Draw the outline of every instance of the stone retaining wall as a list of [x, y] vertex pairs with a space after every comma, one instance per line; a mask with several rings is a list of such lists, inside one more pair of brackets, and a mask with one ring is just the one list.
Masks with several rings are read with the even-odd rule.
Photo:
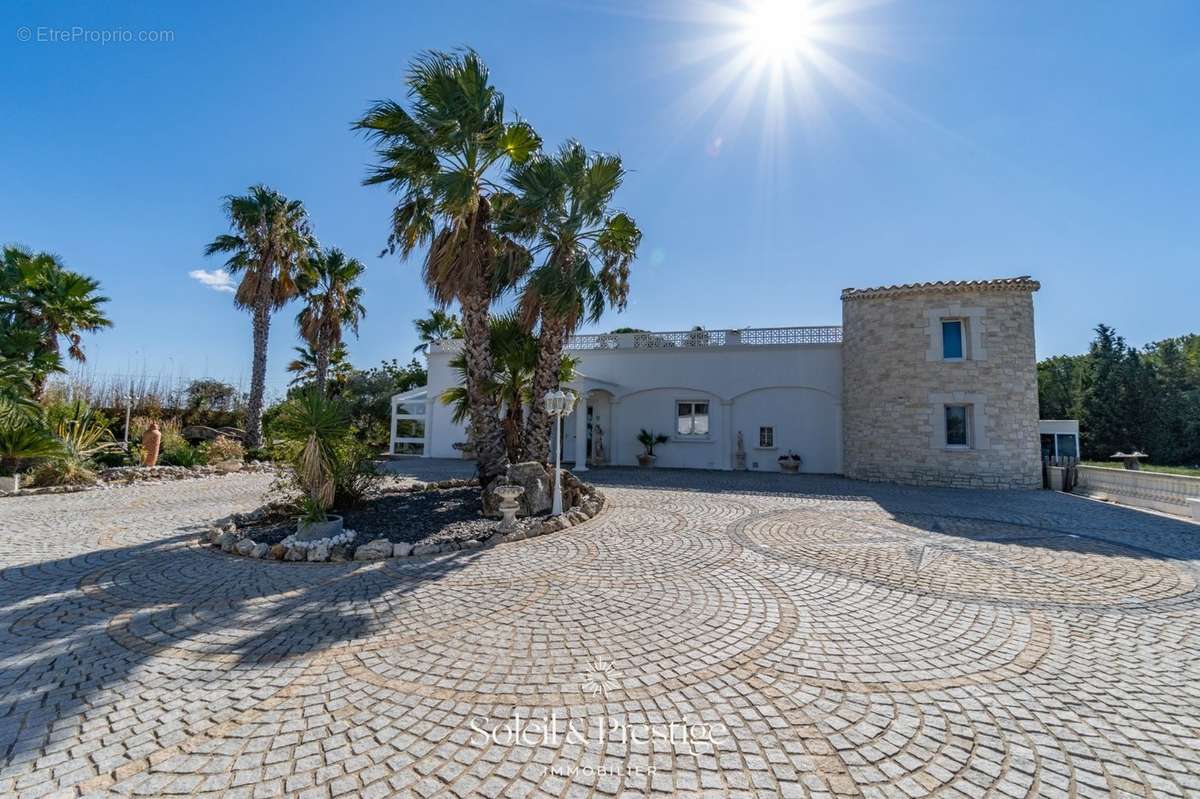
[[1158, 472], [1082, 466], [1077, 467], [1076, 493], [1129, 505], [1194, 518], [1200, 521], [1200, 478]]

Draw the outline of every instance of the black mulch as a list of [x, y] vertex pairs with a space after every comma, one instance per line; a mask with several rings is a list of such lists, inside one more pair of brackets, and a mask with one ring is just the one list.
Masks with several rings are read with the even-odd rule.
[[[499, 521], [481, 516], [481, 496], [478, 486], [415, 492], [384, 491], [365, 498], [356, 508], [342, 512], [345, 527], [356, 531], [357, 535], [350, 549], [368, 541], [382, 537], [396, 543], [418, 544], [487, 537], [494, 532]], [[240, 528], [238, 532], [247, 535], [255, 541], [276, 544], [295, 531], [295, 519], [276, 516], [261, 523]]]

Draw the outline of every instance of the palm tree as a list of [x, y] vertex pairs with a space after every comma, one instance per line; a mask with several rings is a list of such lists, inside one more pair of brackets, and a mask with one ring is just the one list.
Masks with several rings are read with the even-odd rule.
[[430, 310], [429, 317], [414, 320], [414, 326], [417, 332], [420, 343], [414, 348], [413, 352], [428, 352], [430, 344], [443, 340], [462, 338], [462, 327], [456, 315], [446, 313], [443, 309], [435, 308]]
[[354, 125], [376, 143], [379, 162], [364, 181], [366, 185], [385, 184], [401, 196], [393, 211], [387, 250], [407, 257], [419, 246], [428, 245], [423, 268], [424, 279], [436, 303], [442, 308], [457, 300], [463, 316], [464, 350], [471, 401], [471, 427], [483, 488], [508, 468], [503, 435], [498, 419], [498, 402], [484, 390], [493, 368], [489, 342], [489, 307], [503, 287], [503, 276], [515, 273], [529, 258], [525, 249], [493, 230], [493, 198], [500, 190], [494, 181], [505, 167], [525, 161], [541, 144], [530, 125], [520, 121], [505, 122], [504, 96], [491, 85], [487, 68], [473, 50], [454, 53], [427, 52], [412, 62], [407, 80], [410, 109], [394, 101], [379, 101]]
[[22, 248], [10, 246], [3, 250], [3, 278], [0, 283], [0, 327], [21, 331], [31, 347], [28, 363], [34, 368], [33, 381], [34, 396], [41, 398], [49, 371], [61, 371], [61, 339], [67, 340], [67, 357], [80, 362], [87, 361], [82, 346], [82, 334], [96, 332], [113, 324], [100, 308], [109, 299], [98, 294], [99, 284], [96, 280], [66, 269], [59, 258], [44, 252], [35, 254]]
[[[490, 318], [490, 343], [495, 370], [488, 382], [488, 393], [498, 398], [503, 407], [502, 425], [509, 459], [513, 461], [524, 460], [527, 443], [525, 439], [524, 409], [531, 404], [532, 375], [538, 362], [538, 341], [513, 313]], [[466, 388], [466, 365], [464, 356], [460, 353], [450, 360], [450, 365], [462, 375], [459, 385], [446, 390], [439, 396], [443, 404], [452, 406], [452, 421], [459, 425], [469, 417], [471, 400]], [[578, 359], [564, 355], [560, 361], [558, 380], [569, 383], [575, 376]]]
[[531, 385], [532, 404], [527, 424], [527, 456], [546, 462], [549, 456], [549, 417], [544, 407], [543, 395], [559, 384], [558, 370], [565, 341], [584, 319], [596, 322], [609, 304], [623, 310], [627, 300], [629, 271], [642, 235], [631, 216], [610, 210], [610, 204], [625, 175], [619, 156], [591, 153], [576, 141], [569, 141], [554, 155], [539, 154], [512, 169], [510, 178], [518, 197], [506, 209], [499, 226], [502, 231], [531, 242], [531, 252], [545, 254], [542, 263], [530, 271], [523, 286], [519, 308], [526, 325], [540, 324], [539, 359]]
[[364, 265], [356, 259], [347, 257], [340, 249], [333, 248], [312, 253], [305, 268], [300, 272], [297, 281], [299, 290], [307, 304], [297, 315], [296, 320], [302, 338], [306, 341], [314, 356], [314, 376], [317, 392], [324, 392], [332, 353], [341, 348], [344, 357], [343, 328], [348, 327], [357, 337], [359, 321], [367, 314], [362, 302], [363, 287], [354, 285], [365, 270]]
[[[309, 346], [293, 348], [298, 355], [286, 367], [288, 372], [293, 373], [294, 377], [289, 382], [289, 386], [298, 386], [316, 380], [317, 357]], [[348, 361], [348, 355], [344, 346], [339, 345], [330, 351], [328, 361], [328, 379], [337, 386], [345, 382], [353, 370], [351, 365]]]
[[290, 200], [266, 185], [250, 186], [248, 195], [226, 197], [223, 207], [234, 233], [218, 235], [203, 251], [207, 257], [221, 252], [230, 254], [225, 266], [229, 273], [242, 276], [234, 296], [235, 306], [251, 311], [254, 348], [250, 392], [247, 406], [246, 445], [251, 448], [262, 446], [262, 416], [265, 388], [267, 348], [271, 314], [297, 295], [296, 274], [306, 263], [309, 252], [316, 244], [305, 208], [301, 202]]

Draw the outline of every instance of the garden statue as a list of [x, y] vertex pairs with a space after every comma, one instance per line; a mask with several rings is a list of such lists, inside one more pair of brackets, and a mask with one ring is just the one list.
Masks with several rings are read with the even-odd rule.
[[739, 430], [737, 434], [735, 458], [735, 470], [746, 470], [746, 453], [744, 443], [743, 433]]
[[605, 461], [605, 454], [602, 428], [599, 424], [595, 424], [593, 428], [592, 459], [592, 465], [603, 465]]
[[157, 422], [151, 422], [150, 426], [142, 436], [141, 441], [143, 452], [143, 462], [145, 466], [152, 467], [156, 465], [161, 443], [162, 435]]

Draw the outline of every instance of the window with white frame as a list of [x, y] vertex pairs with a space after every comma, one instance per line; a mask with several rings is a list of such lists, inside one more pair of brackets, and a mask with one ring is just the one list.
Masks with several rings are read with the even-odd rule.
[[761, 426], [759, 429], [759, 448], [770, 449], [775, 447], [774, 438], [774, 430], [773, 426]]
[[694, 401], [679, 401], [677, 405], [677, 417], [676, 436], [681, 437], [709, 437], [709, 403], [705, 401], [698, 402]]
[[971, 406], [966, 404], [949, 404], [944, 406], [945, 422], [945, 446], [948, 448], [967, 449], [971, 447]]

